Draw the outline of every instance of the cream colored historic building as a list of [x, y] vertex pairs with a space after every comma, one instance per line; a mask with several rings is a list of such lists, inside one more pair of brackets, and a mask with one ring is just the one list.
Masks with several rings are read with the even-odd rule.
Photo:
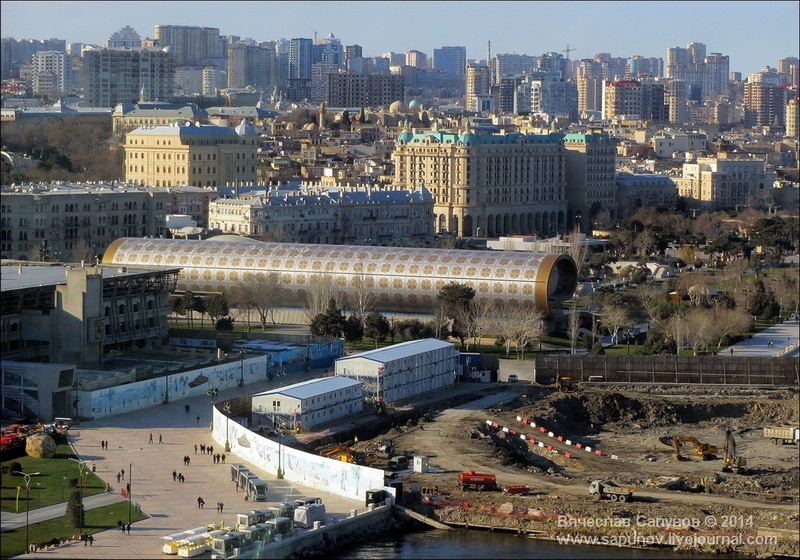
[[540, 135], [516, 133], [497, 134], [476, 129], [439, 131], [435, 125], [429, 130], [415, 134], [408, 128], [399, 134], [393, 157], [395, 165], [394, 184], [408, 187], [423, 185], [433, 193], [436, 233], [453, 233], [460, 237], [492, 237], [515, 234], [534, 234], [549, 235], [564, 231], [567, 225], [566, 172], [562, 134]]
[[737, 157], [732, 154], [720, 153], [719, 157], [697, 158], [696, 162], [683, 164], [682, 177], [676, 179], [679, 196], [687, 198], [705, 205], [712, 205], [718, 208], [733, 208], [752, 204], [760, 200], [771, 204], [774, 179], [774, 172], [767, 170], [764, 160], [751, 159], [749, 156]]
[[566, 150], [566, 174], [568, 186], [566, 192], [570, 212], [569, 226], [580, 223], [582, 232], [589, 231], [594, 217], [600, 209], [608, 210], [614, 218], [617, 214], [616, 201], [616, 178], [615, 161], [617, 141], [610, 134], [594, 132], [589, 134], [573, 133], [564, 135], [564, 146]]
[[127, 134], [125, 144], [125, 181], [165, 187], [184, 185], [207, 187], [236, 184], [253, 184], [256, 180], [256, 173], [258, 140], [255, 129], [246, 119], [235, 129], [227, 127], [186, 122], [157, 126], [143, 126]]
[[308, 243], [374, 245], [406, 244], [429, 245], [434, 241], [433, 226], [433, 199], [428, 189], [418, 188], [414, 191], [339, 188], [335, 189], [312, 189], [294, 190], [276, 189], [245, 198], [221, 198], [209, 204], [209, 227], [244, 236], [277, 241]]

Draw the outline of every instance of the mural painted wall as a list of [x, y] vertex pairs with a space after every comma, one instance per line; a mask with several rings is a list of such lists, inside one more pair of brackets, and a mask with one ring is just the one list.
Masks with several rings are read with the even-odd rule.
[[[304, 370], [309, 359], [311, 368], [332, 363], [334, 358], [343, 354], [343, 341], [337, 341], [289, 350], [278, 353], [243, 359], [239, 361], [205, 367], [199, 369], [99, 390], [78, 392], [80, 418], [99, 418], [146, 408], [164, 403], [207, 394], [210, 389], [222, 390], [266, 380], [277, 374]], [[293, 369], [283, 364], [294, 364]]]
[[212, 437], [223, 447], [228, 441], [232, 452], [245, 461], [249, 462], [270, 473], [277, 474], [279, 462], [284, 472], [284, 478], [292, 482], [315, 488], [321, 491], [353, 499], [362, 500], [367, 490], [384, 486], [384, 471], [326, 458], [294, 449], [254, 433], [226, 416], [214, 407]]

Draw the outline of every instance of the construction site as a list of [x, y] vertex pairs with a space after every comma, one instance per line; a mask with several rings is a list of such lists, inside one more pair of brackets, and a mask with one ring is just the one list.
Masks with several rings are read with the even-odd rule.
[[412, 413], [392, 410], [374, 425], [393, 425], [383, 432], [335, 449], [330, 445], [320, 453], [385, 469], [394, 486], [403, 486], [403, 504], [443, 526], [513, 531], [535, 538], [580, 542], [770, 557], [798, 557], [800, 461], [797, 442], [800, 414], [797, 388], [706, 385], [631, 384], [594, 382], [574, 383], [566, 377], [549, 386], [524, 383], [498, 383], [453, 395], [449, 400], [417, 406]]

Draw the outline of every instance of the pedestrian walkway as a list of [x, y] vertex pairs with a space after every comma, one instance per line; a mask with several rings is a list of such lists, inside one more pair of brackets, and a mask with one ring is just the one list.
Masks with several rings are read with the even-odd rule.
[[763, 331], [755, 333], [750, 337], [729, 347], [722, 352], [723, 355], [746, 356], [779, 357], [786, 357], [797, 356], [800, 348], [800, 320], [795, 318], [771, 326]]
[[[195, 453], [194, 444], [213, 445], [215, 454], [224, 451], [210, 435], [211, 398], [197, 397], [103, 419], [83, 422], [70, 431], [70, 438], [77, 455], [88, 464], [96, 463], [98, 475], [109, 483], [113, 492], [85, 498], [86, 508], [122, 500], [119, 488], [130, 481], [132, 499], [149, 518], [133, 524], [130, 535], [123, 534], [115, 528], [97, 533], [92, 548], [76, 542], [27, 554], [26, 558], [69, 558], [82, 559], [105, 558], [147, 559], [161, 557], [160, 537], [211, 523], [224, 522], [225, 526], [235, 525], [237, 514], [310, 495], [322, 495], [330, 519], [346, 518], [352, 510], [364, 506], [363, 502], [322, 493], [318, 490], [281, 480], [252, 464], [249, 468], [268, 484], [268, 502], [254, 503], [246, 501], [230, 480], [230, 463], [245, 462], [232, 453], [227, 453], [226, 464], [215, 464], [210, 454]], [[279, 383], [267, 381], [219, 392], [216, 400], [223, 400], [276, 387]], [[63, 516], [65, 504], [30, 511], [30, 523]], [[321, 376], [325, 370], [289, 375], [282, 385]], [[2, 514], [3, 529], [8, 521], [16, 527], [24, 526], [24, 512], [21, 525], [18, 516]], [[163, 444], [148, 444], [150, 433], [163, 436]], [[172, 470], [183, 474], [187, 480], [183, 483], [173, 481]], [[125, 481], [116, 484], [116, 475], [124, 467]], [[197, 497], [202, 497], [208, 507], [198, 509]], [[222, 515], [215, 511], [216, 502], [224, 503]], [[101, 439], [109, 442], [107, 450], [100, 447]], [[187, 467], [182, 460], [187, 454], [191, 459]], [[186, 414], [185, 404], [190, 404], [191, 412]], [[198, 414], [202, 418], [199, 427], [196, 420]], [[109, 526], [117, 522], [109, 519]]]

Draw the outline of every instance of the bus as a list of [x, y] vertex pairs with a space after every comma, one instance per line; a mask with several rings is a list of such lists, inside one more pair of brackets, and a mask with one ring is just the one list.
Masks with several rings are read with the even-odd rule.
[[245, 492], [248, 499], [255, 501], [267, 501], [267, 490], [268, 488], [266, 483], [257, 477], [253, 476], [247, 479], [247, 484], [245, 487]]

